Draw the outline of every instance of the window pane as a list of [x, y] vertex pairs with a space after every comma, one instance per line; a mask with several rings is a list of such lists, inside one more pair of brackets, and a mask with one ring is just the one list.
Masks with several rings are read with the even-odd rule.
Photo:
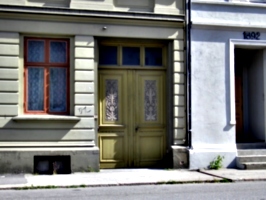
[[118, 80], [112, 79], [107, 79], [105, 82], [105, 86], [106, 90], [105, 95], [105, 99], [106, 103], [105, 108], [105, 120], [108, 121], [118, 121], [119, 117], [118, 114], [119, 114], [118, 110], [119, 106], [118, 98], [119, 100], [118, 93]]
[[99, 51], [99, 64], [102, 65], [117, 65], [117, 47], [113, 46], [100, 46]]
[[145, 65], [150, 66], [162, 66], [162, 48], [145, 48]]
[[55, 63], [66, 63], [67, 59], [67, 47], [66, 42], [65, 42], [54, 41], [50, 42], [50, 62]]
[[123, 65], [140, 65], [140, 48], [138, 47], [123, 47]]
[[28, 100], [27, 104], [28, 110], [35, 111], [43, 111], [44, 109], [44, 68], [38, 67], [29, 67], [28, 70], [28, 95]]
[[67, 110], [67, 69], [65, 68], [59, 68], [53, 67], [49, 69], [50, 73], [49, 92], [49, 111], [52, 112], [66, 112]]
[[157, 121], [158, 100], [158, 99], [156, 83], [156, 80], [145, 80], [144, 92], [144, 96], [145, 114], [145, 121]]
[[27, 62], [44, 62], [44, 41], [29, 40], [28, 43], [28, 49]]

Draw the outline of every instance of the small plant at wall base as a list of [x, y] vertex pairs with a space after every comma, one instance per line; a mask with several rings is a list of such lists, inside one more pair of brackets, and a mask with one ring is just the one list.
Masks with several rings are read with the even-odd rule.
[[218, 155], [214, 160], [210, 162], [209, 169], [216, 169], [217, 170], [223, 167], [222, 162], [224, 158], [224, 156], [222, 156]]

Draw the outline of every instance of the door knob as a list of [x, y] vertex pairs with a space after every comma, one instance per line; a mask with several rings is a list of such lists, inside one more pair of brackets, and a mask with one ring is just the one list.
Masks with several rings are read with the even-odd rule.
[[137, 133], [139, 129], [138, 125], [135, 129], [135, 130]]

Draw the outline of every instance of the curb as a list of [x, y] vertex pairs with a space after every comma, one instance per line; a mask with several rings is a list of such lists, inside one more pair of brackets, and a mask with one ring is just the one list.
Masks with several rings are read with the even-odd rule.
[[203, 170], [199, 169], [198, 172], [204, 174], [219, 178], [228, 180], [230, 182], [237, 182], [235, 180], [222, 176], [215, 175], [207, 172], [205, 171], [201, 171]]
[[166, 185], [191, 184], [210, 183], [228, 183], [233, 181], [231, 181], [223, 178], [222, 180], [206, 180], [186, 181], [177, 181], [171, 180], [173, 181], [152, 182], [148, 182], [142, 183], [144, 182], [127, 183], [107, 184], [90, 184], [70, 185], [53, 185], [37, 186], [27, 184], [18, 186], [19, 185], [2, 185], [0, 186], [0, 190], [25, 190], [44, 189], [50, 189], [69, 188], [79, 188], [106, 187], [125, 186], [132, 186], [151, 185]]
[[249, 182], [256, 181], [266, 181], [266, 178], [242, 178], [236, 179], [230, 178], [223, 176], [216, 175], [212, 173], [206, 172], [208, 171], [203, 171], [200, 169], [199, 168], [198, 172], [201, 173], [215, 177], [225, 179], [230, 181], [231, 182], [244, 182], [251, 181]]

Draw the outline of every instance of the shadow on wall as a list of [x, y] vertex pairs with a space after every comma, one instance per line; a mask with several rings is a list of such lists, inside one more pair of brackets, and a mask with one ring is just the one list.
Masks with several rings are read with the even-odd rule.
[[85, 123], [88, 121], [74, 121], [68, 122], [56, 120], [42, 121], [24, 121], [17, 122], [13, 121], [11, 117], [0, 118], [0, 124], [2, 127], [0, 130], [1, 151], [0, 158], [0, 173], [30, 173], [47, 174], [56, 173], [60, 174], [69, 173], [72, 171], [83, 171], [88, 170], [88, 167], [98, 170], [99, 165], [98, 156], [99, 158], [98, 148], [92, 148], [91, 152], [86, 148], [80, 148], [76, 149], [75, 147], [88, 147], [93, 141], [95, 136], [92, 127], [89, 130], [90, 123]]
[[160, 1], [155, 2], [160, 5], [169, 6], [176, 4], [177, 6], [176, 1], [179, 1], [177, 0], [162, 0]]
[[155, 6], [158, 5], [164, 7], [174, 8], [178, 8], [179, 5], [180, 7], [180, 3], [176, 2], [180, 0], [145, 0], [147, 1], [139, 0], [130, 1], [128, 0], [114, 0], [114, 6], [118, 8], [123, 8], [129, 11], [140, 11], [153, 12]]
[[[225, 87], [225, 98], [226, 104], [225, 108], [226, 116], [226, 121], [227, 123], [223, 129], [223, 131], [230, 131], [233, 127], [234, 129], [234, 125], [231, 125], [230, 122], [230, 89], [230, 78], [229, 67], [225, 67], [225, 75], [224, 79]], [[229, 53], [230, 55], [229, 48], [229, 42], [226, 42], [225, 45], [225, 51], [224, 53], [225, 57], [224, 62], [226, 63], [225, 66], [228, 66], [229, 64]]]
[[3, 126], [0, 130], [0, 141], [3, 142], [7, 141], [18, 142], [37, 142], [35, 145], [38, 146], [38, 142], [45, 141], [46, 142], [50, 142], [69, 141], [74, 140], [76, 141], [81, 140], [85, 141], [88, 134], [84, 134], [77, 129], [73, 129], [78, 125], [79, 122], [62, 122], [54, 120], [44, 121], [26, 121], [16, 122], [11, 119], [13, 118], [1, 118], [0, 121]]
[[[242, 37], [242, 32], [232, 31], [231, 32], [220, 30], [206, 30], [192, 29], [192, 63], [195, 72], [192, 73], [192, 78], [196, 79], [201, 84], [209, 88], [211, 88], [203, 95], [208, 96], [205, 94], [211, 95], [207, 99], [215, 109], [217, 113], [213, 113], [213, 116], [219, 116], [215, 122], [223, 127], [220, 127], [226, 132], [233, 131], [234, 125], [230, 124], [230, 70], [229, 66], [230, 62], [229, 57], [230, 54], [229, 49], [229, 38], [235, 38]], [[223, 113], [218, 115], [217, 111], [221, 110], [224, 109]], [[204, 76], [199, 76], [200, 73], [205, 74]], [[222, 120], [223, 124], [220, 124]]]
[[233, 149], [231, 152], [222, 152], [224, 151], [218, 152], [212, 152], [214, 151], [206, 152], [190, 152], [189, 158], [190, 160], [190, 164], [189, 168], [192, 170], [193, 169], [198, 169], [203, 168], [208, 169], [210, 165], [210, 163], [216, 159], [218, 155], [219, 156], [224, 157], [224, 158], [221, 163], [222, 164], [222, 168], [236, 168], [236, 153]]
[[115, 7], [124, 9], [128, 11], [141, 11], [152, 12], [154, 7], [154, 0], [145, 0], [147, 1], [139, 0], [130, 1], [128, 0], [114, 0], [114, 5]]
[[53, 1], [49, 0], [26, 0], [26, 5], [40, 6], [49, 7], [69, 7], [70, 5], [70, 0], [56, 0], [58, 1], [52, 0]]

